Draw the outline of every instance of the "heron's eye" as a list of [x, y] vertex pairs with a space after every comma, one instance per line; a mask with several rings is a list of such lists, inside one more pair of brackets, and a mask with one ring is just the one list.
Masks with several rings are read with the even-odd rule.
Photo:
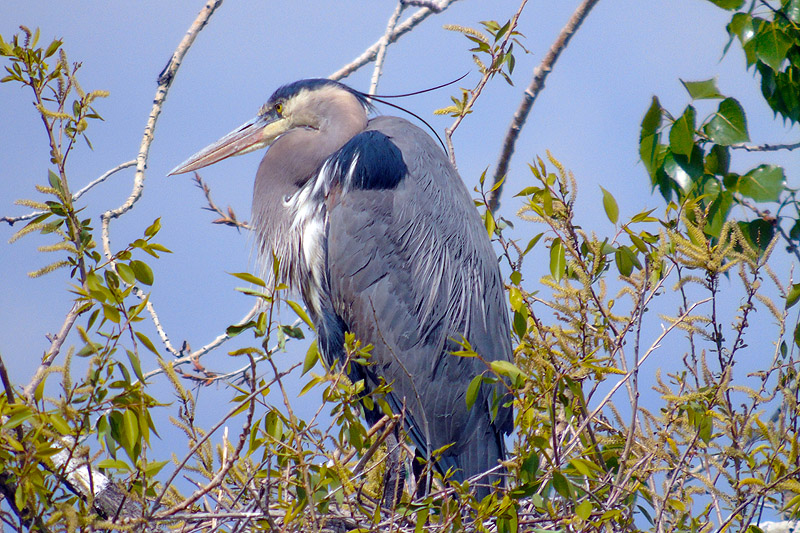
[[283, 104], [281, 103], [277, 103], [274, 108], [276, 113], [279, 115], [282, 115], [283, 111]]

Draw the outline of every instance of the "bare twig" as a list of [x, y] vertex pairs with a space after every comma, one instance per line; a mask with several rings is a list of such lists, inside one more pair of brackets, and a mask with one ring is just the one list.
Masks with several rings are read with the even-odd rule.
[[742, 143], [738, 144], [734, 144], [730, 146], [733, 149], [741, 149], [749, 152], [758, 151], [758, 152], [787, 150], [790, 151], [800, 148], [800, 142], [792, 144], [774, 144], [752, 145]]
[[52, 340], [50, 348], [43, 358], [41, 363], [33, 377], [23, 391], [23, 395], [29, 403], [32, 403], [35, 390], [43, 380], [53, 362], [59, 353], [62, 346], [78, 315], [79, 304], [75, 302], [67, 314], [60, 330]]
[[223, 0], [209, 0], [200, 12], [172, 56], [169, 62], [159, 77], [159, 83], [149, 117], [146, 124], [136, 164], [136, 172], [132, 191], [125, 203], [115, 209], [107, 211], [101, 215], [103, 248], [108, 260], [112, 257], [109, 233], [109, 222], [129, 211], [141, 196], [144, 186], [145, 172], [151, 144], [153, 140], [156, 124], [170, 87], [183, 59], [199, 33], [207, 23], [210, 17], [221, 4]]
[[[72, 196], [73, 202], [97, 185], [103, 182], [114, 174], [126, 168], [128, 168], [136, 164], [135, 159], [121, 164], [109, 170], [102, 175], [85, 186], [74, 194]], [[45, 213], [45, 211], [36, 211], [16, 217], [0, 217], [0, 222], [7, 222], [10, 226], [18, 222], [32, 219], [40, 215]]]
[[[598, 0], [583, 0], [564, 27], [539, 66], [534, 69], [532, 81], [523, 94], [522, 100], [513, 118], [505, 137], [502, 150], [493, 177], [493, 184], [499, 183], [507, 173], [510, 160], [513, 154], [516, 141], [533, 105], [536, 98], [543, 88], [547, 76], [551, 71], [561, 53], [566, 47], [572, 37]], [[493, 211], [497, 209], [503, 188], [502, 184], [490, 194], [488, 207]]]
[[[476, 88], [470, 91], [470, 97], [467, 103], [464, 107], [464, 112], [458, 115], [455, 119], [452, 125], [445, 130], [445, 139], [447, 144], [450, 160], [454, 167], [457, 167], [452, 139], [452, 135], [466, 116], [467, 112], [472, 108], [477, 100], [486, 84], [496, 71], [492, 68], [488, 68], [484, 73]], [[509, 41], [512, 37], [518, 22], [519, 17], [528, 0], [522, 0], [522, 1], [517, 11], [510, 21], [509, 27], [499, 48], [501, 53], [505, 51]]]
[[193, 178], [197, 185], [203, 192], [208, 204], [204, 209], [211, 211], [218, 214], [220, 218], [213, 220], [212, 223], [217, 224], [221, 224], [243, 229], [250, 230], [251, 228], [247, 222], [238, 220], [234, 211], [229, 205], [226, 212], [218, 207], [212, 198], [210, 188], [202, 178], [199, 173], [195, 172]]
[[[198, 350], [182, 356], [168, 363], [173, 367], [189, 363], [204, 355], [222, 344], [232, 337], [226, 333], [224, 333], [215, 338], [215, 339]], [[239, 322], [239, 324], [245, 324], [253, 318], [257, 313], [261, 305], [257, 302]], [[149, 372], [144, 375], [145, 379], [155, 376], [164, 372], [160, 367]], [[169, 343], [169, 339], [164, 335], [161, 342]], [[168, 349], [172, 352], [174, 348], [170, 349], [169, 344]]]
[[580, 436], [585, 428], [598, 414], [610, 400], [620, 387], [628, 381], [633, 376], [649, 357], [653, 353], [660, 347], [663, 340], [671, 331], [679, 326], [687, 317], [691, 316], [692, 311], [699, 306], [711, 301], [711, 297], [696, 302], [692, 305], [679, 317], [666, 328], [662, 332], [656, 339], [644, 355], [637, 361], [635, 366], [622, 377], [612, 388], [600, 402], [596, 408], [585, 418], [579, 427], [575, 430], [574, 435], [566, 445], [561, 455], [566, 457], [580, 441]]
[[400, 17], [406, 6], [403, 0], [399, 0], [396, 8], [389, 20], [384, 36], [381, 39], [375, 61], [375, 65], [368, 95], [375, 95], [377, 88], [384, 64], [389, 43], [390, 36], [394, 30]]
[[[441, 0], [437, 3], [425, 2], [424, 6], [407, 19], [397, 26], [388, 37], [387, 44], [391, 44], [395, 42], [402, 36], [409, 32], [432, 14], [440, 13], [459, 0]], [[329, 76], [330, 79], [337, 80], [345, 78], [370, 62], [376, 60], [379, 50], [384, 39], [383, 35], [380, 39], [368, 48], [359, 56], [350, 63], [346, 65]], [[414, 4], [409, 2], [409, 6]]]

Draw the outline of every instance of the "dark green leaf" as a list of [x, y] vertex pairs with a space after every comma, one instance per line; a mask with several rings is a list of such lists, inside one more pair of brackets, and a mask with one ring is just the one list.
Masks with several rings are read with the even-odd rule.
[[244, 324], [236, 325], [232, 325], [226, 328], [226, 333], [229, 337], [233, 337], [239, 334], [243, 331], [256, 327], [256, 323], [252, 320]]
[[652, 178], [660, 164], [659, 159], [659, 153], [660, 135], [658, 131], [661, 125], [662, 115], [662, 110], [658, 98], [654, 96], [651, 104], [642, 121], [640, 135], [640, 156], [648, 172]]
[[687, 156], [691, 155], [694, 147], [695, 125], [695, 109], [691, 106], [687, 106], [683, 114], [673, 123], [669, 134], [670, 148], [673, 153]]
[[705, 159], [704, 167], [704, 171], [708, 174], [712, 175], [723, 176], [729, 172], [730, 156], [728, 147], [717, 145], [713, 145]]
[[708, 217], [706, 221], [706, 225], [704, 229], [705, 233], [715, 238], [719, 238], [723, 226], [727, 219], [733, 204], [733, 193], [730, 191], [721, 191], [716, 197], [708, 208]]
[[793, 38], [777, 23], [773, 22], [768, 24], [763, 24], [755, 39], [756, 55], [759, 59], [775, 71], [780, 71], [782, 64], [786, 58], [788, 50], [793, 46]]
[[739, 193], [758, 202], [771, 202], [778, 201], [781, 193], [785, 190], [785, 177], [783, 168], [773, 165], [760, 165], [739, 178], [736, 189]]
[[572, 499], [571, 489], [568, 481], [564, 475], [559, 472], [553, 472], [552, 479], [553, 486], [558, 493], [562, 496], [568, 499]]
[[483, 375], [478, 373], [471, 381], [467, 389], [465, 399], [467, 408], [471, 409], [478, 397], [478, 393], [483, 379]]
[[522, 339], [527, 333], [527, 311], [515, 311], [513, 314], [513, 320], [512, 324], [514, 332], [518, 338]]
[[706, 134], [711, 140], [720, 145], [727, 146], [738, 143], [748, 141], [749, 139], [744, 111], [738, 101], [732, 98], [727, 98], [720, 103], [718, 110], [709, 122], [705, 124], [703, 129]]
[[706, 80], [693, 82], [681, 80], [681, 82], [693, 100], [702, 99], [712, 99], [725, 98], [717, 89], [716, 78]]

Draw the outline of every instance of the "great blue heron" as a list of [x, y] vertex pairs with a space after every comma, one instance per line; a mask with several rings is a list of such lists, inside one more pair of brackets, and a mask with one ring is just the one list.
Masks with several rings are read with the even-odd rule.
[[[505, 455], [504, 435], [512, 431], [512, 413], [500, 384], [484, 385], [470, 410], [464, 399], [471, 379], [487, 369], [479, 359], [454, 356], [464, 338], [485, 361], [511, 360], [508, 316], [497, 259], [471, 196], [444, 152], [426, 132], [402, 118], [386, 116], [367, 119], [372, 108], [367, 95], [327, 79], [306, 79], [278, 88], [255, 118], [178, 165], [170, 174], [192, 171], [232, 156], [270, 146], [257, 171], [253, 199], [253, 225], [260, 257], [267, 262], [278, 256], [280, 281], [300, 292], [316, 327], [319, 349], [329, 364], [343, 359], [345, 331], [373, 347], [369, 366], [352, 365], [351, 380], [364, 380], [368, 392], [383, 379], [393, 387], [386, 399], [395, 413], [405, 412], [406, 428], [421, 457], [449, 444], [435, 465], [443, 473], [449, 471], [459, 481], [492, 469]], [[374, 425], [381, 413], [366, 411], [367, 422]]]

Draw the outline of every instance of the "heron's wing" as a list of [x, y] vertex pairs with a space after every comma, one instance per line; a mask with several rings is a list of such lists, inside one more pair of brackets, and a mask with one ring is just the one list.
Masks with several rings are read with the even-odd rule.
[[[389, 400], [396, 412], [404, 408], [410, 422], [410, 433], [417, 446], [429, 452], [453, 441], [456, 445], [444, 456], [460, 457], [463, 464], [452, 464], [470, 475], [493, 466], [502, 453], [502, 434], [511, 431], [511, 409], [501, 407], [493, 421], [489, 413], [491, 389], [485, 386], [473, 409], [466, 408], [465, 395], [470, 380], [487, 368], [478, 359], [453, 356], [450, 352], [461, 348], [456, 341], [464, 337], [485, 360], [511, 359], [508, 319], [497, 260], [467, 190], [442, 151], [426, 133], [401, 118], [383, 117], [372, 120], [367, 130], [351, 140], [326, 163], [327, 197], [327, 273], [333, 317], [327, 315], [321, 336], [341, 336], [341, 327], [354, 333], [357, 339], [374, 346], [370, 365], [365, 372], [368, 386], [374, 386], [379, 375], [394, 387]], [[330, 342], [320, 339], [329, 352], [335, 349], [337, 338]]]

